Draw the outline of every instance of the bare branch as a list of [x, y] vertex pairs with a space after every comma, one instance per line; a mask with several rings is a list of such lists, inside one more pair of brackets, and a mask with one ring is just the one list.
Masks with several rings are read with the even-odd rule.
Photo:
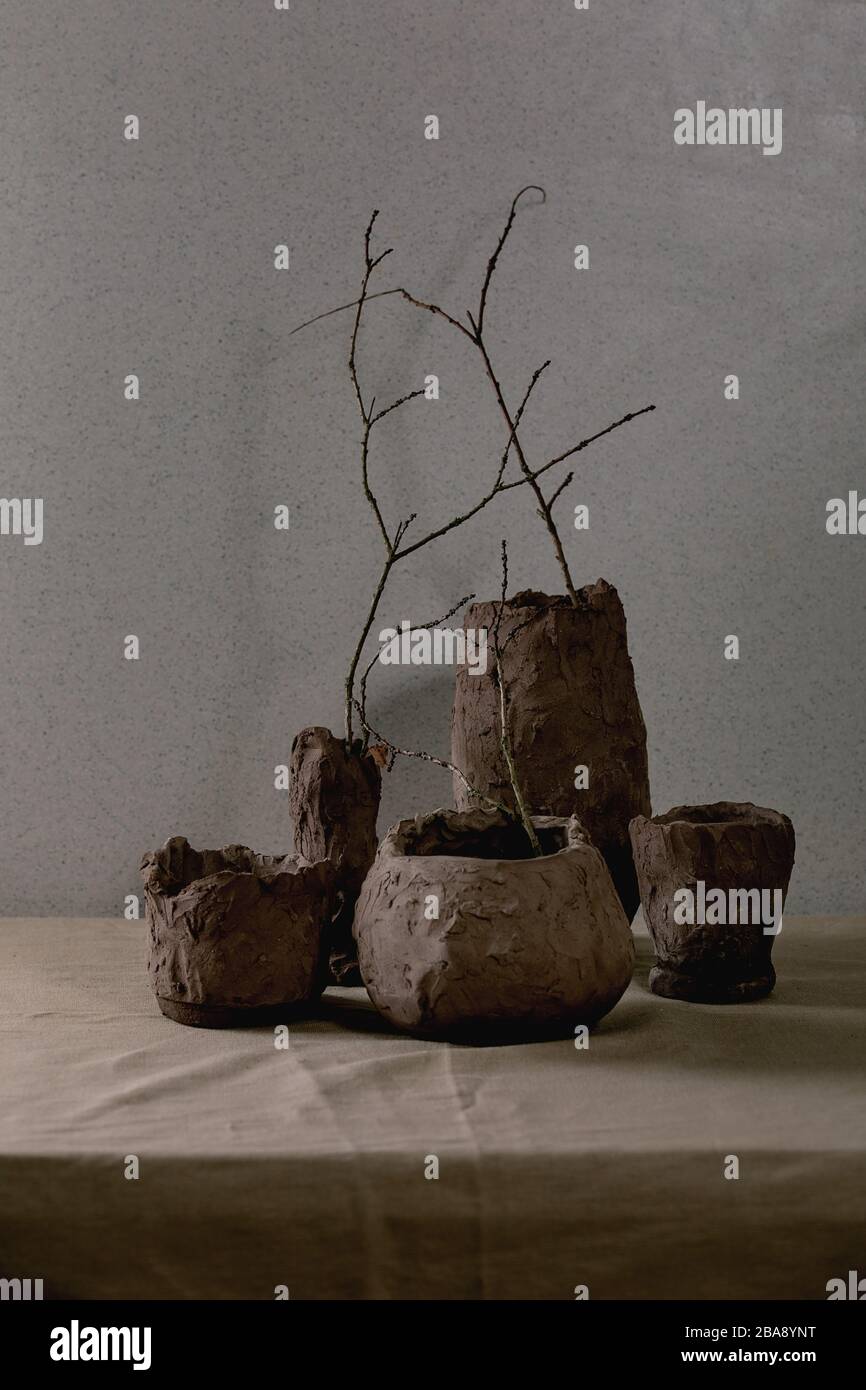
[[[502, 466], [499, 477], [503, 475], [509, 453], [513, 444], [515, 435], [518, 428], [532, 392], [542, 374], [551, 364], [551, 360], [547, 359], [534, 373], [521, 403], [515, 416], [503, 457]], [[526, 482], [525, 478], [520, 482]]]
[[[548, 504], [536, 480], [549, 468], [571, 456], [619, 426], [655, 408], [653, 404], [636, 412], [631, 412], [605, 429], [579, 443], [538, 469], [531, 469], [517, 433], [525, 402], [514, 418], [510, 413], [483, 337], [484, 316], [489, 288], [495, 268], [514, 221], [519, 200], [530, 188], [539, 191], [546, 198], [544, 189], [534, 184], [520, 190], [513, 201], [506, 224], [488, 264], [479, 302], [477, 316], [466, 313], [471, 330], [468, 335], [481, 354], [488, 377], [509, 430], [509, 436], [503, 463], [493, 489], [479, 505], [485, 505], [497, 492], [528, 483], [536, 496], [539, 514], [548, 530], [569, 597], [575, 607], [579, 602], [561, 541]], [[501, 483], [508, 452], [514, 447], [523, 476], [508, 483]], [[452, 523], [431, 533], [422, 543], [434, 538], [474, 515], [479, 506]], [[419, 304], [418, 299], [401, 290], [409, 302]], [[446, 318], [465, 333], [466, 329], [446, 314]]]
[[414, 513], [404, 522], [399, 522], [394, 541], [390, 536], [380, 507], [371, 485], [369, 475], [369, 446], [371, 430], [376, 423], [410, 399], [424, 392], [418, 391], [409, 393], [374, 415], [375, 396], [371, 398], [370, 407], [365, 407], [357, 366], [357, 348], [360, 327], [371, 275], [390, 252], [390, 248], [373, 258], [371, 251], [371, 238], [378, 211], [374, 210], [364, 234], [364, 254], [365, 270], [360, 296], [357, 302], [349, 355], [349, 371], [362, 422], [362, 484], [365, 496], [373, 512], [384, 543], [386, 556], [383, 568], [360, 635], [352, 656], [345, 682], [345, 722], [347, 746], [351, 749], [353, 742], [352, 711], [354, 696], [354, 682], [362, 651], [374, 619], [388, 578], [395, 562], [395, 553], [405, 532], [415, 517]]
[[[536, 479], [556, 465], [564, 461], [594, 442], [640, 416], [656, 409], [655, 404], [651, 404], [636, 411], [628, 413], [595, 434], [584, 439], [561, 454], [555, 457], [532, 473]], [[524, 479], [503, 484], [503, 490], [521, 485]]]
[[347, 747], [351, 750], [353, 742], [352, 709], [354, 702], [354, 680], [365, 642], [373, 623], [382, 594], [394, 563], [394, 552], [389, 552], [385, 560], [381, 574], [360, 635], [354, 651], [345, 681], [345, 720]]
[[376, 497], [372, 490], [369, 479], [369, 440], [371, 425], [370, 420], [365, 420], [361, 445], [362, 459], [362, 484], [365, 496], [374, 514], [387, 551], [392, 550], [392, 543]]
[[369, 271], [371, 265], [370, 244], [373, 227], [379, 215], [379, 209], [374, 209], [367, 227], [365, 231], [364, 241], [365, 245], [365, 268]]
[[417, 625], [413, 624], [412, 631], [429, 630], [437, 627], [452, 617], [476, 597], [476, 593], [472, 592], [462, 598], [445, 614], [438, 618], [423, 624]]
[[569, 596], [574, 606], [578, 606], [578, 599], [560, 537], [544, 497], [543, 493], [527, 460], [517, 433], [516, 421], [512, 418], [504, 397], [501, 385], [495, 373], [488, 351], [480, 334], [476, 338], [476, 343], [485, 365], [488, 377], [492, 385], [502, 413], [510, 432], [510, 438], [513, 443], [525, 481], [529, 484], [536, 497], [541, 515], [549, 532]]
[[506, 223], [495, 250], [489, 260], [481, 292], [475, 327], [476, 337], [480, 337], [483, 331], [483, 323], [489, 286], [498, 260], [509, 234], [515, 218], [518, 203], [522, 196], [529, 191], [539, 191], [542, 196], [542, 202], [546, 201], [546, 191], [539, 185], [527, 185], [518, 192], [513, 201]]
[[494, 653], [496, 661], [498, 674], [500, 657], [499, 633], [506, 600], [508, 577], [508, 568], [507, 545], [504, 537], [501, 542], [501, 563], [502, 577], [500, 599], [493, 630]]
[[405, 519], [400, 521], [395, 534], [394, 545], [394, 555], [397, 559], [396, 550], [411, 524], [417, 517], [417, 513], [413, 512]]
[[395, 292], [400, 294], [406, 301], [435, 315], [443, 318], [471, 340], [473, 335], [461, 322], [434, 303], [423, 301], [413, 295], [404, 288], [399, 287]]
[[507, 545], [504, 538], [501, 543], [502, 573], [501, 596], [493, 631], [493, 638], [496, 681], [499, 692], [500, 722], [500, 745], [506, 764], [519, 819], [527, 836], [534, 855], [541, 856], [543, 852], [527, 806], [524, 799], [513, 753], [508, 724], [508, 713], [507, 694], [502, 662], [502, 651], [499, 640], [499, 633], [505, 606], [508, 580], [508, 568]]
[[532, 480], [525, 476], [517, 480], [507, 483], [502, 482], [510, 450], [515, 439], [520, 420], [535, 386], [543, 373], [550, 364], [550, 359], [535, 370], [511, 427], [509, 436], [494, 483], [487, 493], [470, 509], [430, 532], [411, 545], [400, 550], [400, 544], [404, 530], [394, 538], [394, 549], [395, 559], [402, 559], [453, 529], [465, 523], [490, 503], [498, 493], [512, 487], [523, 485]]
[[[528, 185], [515, 195], [506, 222], [486, 269], [476, 316], [467, 310], [467, 326], [439, 305], [419, 298], [401, 286], [369, 293], [370, 276], [390, 252], [390, 248], [374, 257], [371, 251], [371, 238], [378, 211], [373, 211], [364, 239], [365, 272], [359, 299], [322, 313], [299, 325], [291, 333], [351, 308], [356, 310], [350, 349], [350, 373], [363, 425], [362, 456], [362, 478], [365, 495], [373, 511], [385, 545], [386, 560], [346, 681], [346, 721], [348, 742], [351, 747], [354, 680], [364, 643], [371, 628], [388, 575], [394, 564], [471, 519], [499, 493], [528, 483], [536, 496], [538, 510], [550, 534], [571, 602], [576, 606], [579, 602], [550, 508], [573, 477], [571, 473], [547, 502], [537, 480], [546, 471], [637, 416], [655, 409], [654, 404], [632, 412], [534, 470], [529, 464], [517, 433], [531, 393], [549, 361], [535, 371], [516, 415], [510, 412], [483, 337], [484, 317], [491, 280], [515, 219], [519, 201], [528, 191], [538, 191], [544, 201], [547, 193], [540, 185]], [[364, 307], [369, 300], [394, 296], [443, 319], [469, 339], [479, 351], [509, 433], [502, 459], [493, 485], [474, 506], [426, 534], [409, 546], [400, 546], [414, 515], [398, 524], [393, 540], [390, 536], [380, 508], [369, 481], [369, 439], [372, 426], [407, 401], [424, 392], [415, 390], [374, 414], [375, 396], [366, 407], [357, 370], [357, 344]], [[507, 483], [502, 481], [512, 447], [517, 454], [522, 476]]]
[[514, 639], [518, 635], [536, 620], [539, 615], [548, 609], [557, 605], [561, 600], [558, 598], [553, 598], [545, 604], [539, 606], [527, 617], [510, 630], [502, 644], [501, 649], [503, 653]]
[[[427, 630], [437, 627], [452, 617], [467, 604], [476, 597], [475, 592], [461, 598], [445, 615], [420, 625], [412, 624], [412, 631]], [[361, 678], [359, 708], [362, 719], [366, 717], [366, 690], [368, 677], [379, 660], [381, 652], [377, 651], [368, 664]]]
[[[357, 302], [349, 355], [349, 371], [362, 423], [362, 483], [365, 496], [373, 512], [387, 551], [392, 550], [392, 543], [377, 499], [372, 489], [369, 478], [369, 438], [373, 418], [372, 414], [375, 397], [371, 400], [370, 407], [365, 406], [357, 368], [357, 349], [359, 332], [371, 274], [387, 252], [374, 260], [371, 256], [370, 245], [372, 230], [379, 211], [374, 210], [364, 234], [365, 271], [360, 296]], [[347, 716], [350, 724], [351, 718], [350, 707]]]
[[353, 701], [358, 712], [360, 721], [367, 734], [371, 736], [390, 750], [392, 754], [424, 760], [450, 771], [460, 778], [469, 794], [513, 820], [513, 813], [503, 804], [481, 792], [470, 784], [464, 773], [456, 765], [420, 750], [404, 749], [394, 744], [371, 726], [366, 720], [361, 718], [360, 707], [358, 701]]
[[404, 404], [412, 399], [425, 394], [425, 388], [422, 387], [406, 394], [395, 401], [390, 405], [374, 415], [372, 412], [373, 400], [370, 407], [371, 413], [369, 423], [371, 428], [386, 416]]
[[481, 355], [490, 381], [509, 431], [508, 449], [514, 447], [525, 480], [531, 487], [538, 503], [538, 511], [548, 530], [569, 596], [574, 606], [578, 606], [578, 599], [560, 537], [543, 493], [525, 456], [517, 431], [519, 422], [517, 417], [512, 418], [483, 337], [483, 324], [489, 286], [497, 263], [514, 221], [519, 200], [531, 188], [541, 192], [542, 200], [546, 200], [545, 190], [539, 186], [527, 186], [519, 191], [513, 200], [506, 224], [488, 264], [480, 296], [477, 319], [468, 314], [473, 340]]
[[552, 511], [553, 506], [558, 497], [561, 493], [573, 480], [574, 474], [570, 471], [560, 483], [550, 498], [547, 503], [548, 510]]
[[[441, 317], [471, 340], [474, 341], [473, 333], [462, 323], [439, 306], [433, 303], [421, 300], [401, 286], [366, 295], [367, 301], [395, 295], [399, 295], [414, 306], [426, 310], [435, 315]], [[289, 336], [324, 319], [357, 306], [357, 300], [336, 307], [305, 321], [290, 331]]]
[[536, 369], [528, 386], [512, 426], [493, 486], [470, 510], [454, 518], [449, 522], [434, 530], [409, 547], [399, 551], [401, 536], [395, 538], [396, 558], [401, 559], [426, 545], [447, 532], [461, 525], [487, 506], [499, 492], [511, 487], [525, 484], [529, 479], [523, 477], [518, 481], [506, 484], [502, 482], [509, 455], [520, 420], [534, 388], [542, 374], [550, 364], [549, 360]]
[[[401, 552], [398, 558], [402, 558], [469, 519], [489, 503], [498, 492], [520, 487], [544, 474], [547, 470], [577, 453], [608, 434], [644, 414], [656, 410], [654, 403], [634, 412], [630, 412], [603, 429], [581, 441], [535, 470], [529, 468], [521, 478], [501, 483], [504, 466], [494, 487], [475, 507], [446, 525], [434, 530], [412, 547]], [[395, 288], [365, 295], [366, 302], [398, 294], [408, 302], [442, 317], [477, 346], [477, 321], [469, 314], [472, 332], [440, 307], [421, 300], [400, 286]], [[290, 332], [295, 333], [321, 320], [357, 306], [357, 301], [352, 301], [306, 321]], [[509, 420], [508, 451], [514, 445], [519, 419]]]
[[363, 292], [361, 297], [357, 302], [357, 306], [350, 346], [349, 365], [350, 376], [354, 390], [361, 418], [365, 426], [369, 426], [369, 412], [365, 406], [357, 370], [356, 359], [357, 341], [364, 304], [366, 296]]
[[[306, 328], [330, 317], [357, 307], [358, 301], [351, 301], [319, 314], [303, 322], [290, 330], [288, 336], [292, 336]], [[393, 294], [400, 293], [399, 289], [394, 289], [374, 293], [367, 296], [368, 300], [378, 299]]]
[[395, 550], [395, 559], [403, 559], [453, 529], [460, 526], [477, 514], [501, 491], [505, 490], [505, 486], [501, 481], [504, 464], [502, 464], [492, 487], [478, 502], [467, 511], [457, 516], [447, 523], [428, 533], [413, 544], [403, 548]]
[[360, 698], [355, 702], [357, 706], [362, 726], [366, 718], [366, 701], [367, 681], [374, 667], [379, 660], [380, 652], [378, 650], [371, 659], [365, 669], [360, 680], [359, 691]]

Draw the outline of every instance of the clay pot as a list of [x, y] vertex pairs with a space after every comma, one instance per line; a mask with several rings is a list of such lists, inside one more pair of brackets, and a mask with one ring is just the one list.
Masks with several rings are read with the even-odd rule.
[[290, 782], [290, 811], [294, 824], [294, 852], [307, 863], [329, 860], [335, 868], [340, 897], [337, 914], [329, 930], [328, 953], [332, 982], [344, 985], [360, 984], [352, 927], [355, 904], [363, 882], [375, 856], [377, 844], [376, 826], [381, 792], [381, 772], [374, 758], [357, 750], [348, 751], [345, 741], [321, 726], [302, 729], [292, 744]]
[[332, 866], [325, 862], [303, 867], [294, 859], [258, 855], [238, 844], [214, 851], [195, 851], [183, 837], [174, 837], [142, 860], [150, 940], [148, 973], [162, 1013], [187, 1025], [218, 1028], [285, 1019], [308, 1008], [321, 994], [325, 981], [325, 928], [333, 910], [336, 882]]
[[532, 858], [525, 833], [500, 812], [478, 809], [468, 812], [441, 810], [396, 824], [382, 841], [357, 903], [354, 927], [362, 978], [376, 1007], [395, 1027], [425, 1037], [478, 1043], [503, 1039], [571, 1035], [576, 1024], [593, 1025], [615, 1006], [630, 981], [634, 959], [633, 937], [604, 862], [576, 819], [540, 818], [533, 820], [546, 855]]
[[[616, 589], [603, 580], [580, 590], [578, 608], [567, 599], [526, 590], [506, 602], [499, 633], [509, 707], [509, 727], [521, 786], [531, 813], [560, 816], [576, 813], [605, 859], [629, 921], [637, 908], [639, 896], [628, 836], [630, 819], [651, 813], [645, 728], [627, 645], [625, 616]], [[473, 675], [466, 667], [458, 668], [452, 720], [452, 761], [475, 787], [512, 808], [513, 796], [500, 746], [498, 697], [489, 636], [487, 674]], [[499, 603], [474, 603], [466, 612], [464, 627], [493, 629]], [[477, 804], [455, 778], [455, 800], [461, 810]], [[575, 769], [580, 764], [589, 768], [589, 788], [575, 788]]]
[[[774, 890], [780, 890], [783, 905], [794, 863], [795, 837], [791, 820], [780, 812], [746, 803], [722, 802], [708, 805], [678, 807], [651, 819], [639, 817], [631, 822], [630, 831], [645, 920], [654, 942], [658, 962], [649, 975], [652, 992], [671, 998], [706, 1003], [745, 1002], [770, 993], [777, 977], [770, 958], [775, 935], [767, 933], [754, 892], [750, 903], [742, 895], [745, 890], [762, 890], [767, 919], [771, 916]], [[727, 922], [698, 921], [719, 914], [708, 895], [715, 889], [723, 890]], [[694, 894], [693, 922], [675, 920], [688, 910], [680, 889]]]

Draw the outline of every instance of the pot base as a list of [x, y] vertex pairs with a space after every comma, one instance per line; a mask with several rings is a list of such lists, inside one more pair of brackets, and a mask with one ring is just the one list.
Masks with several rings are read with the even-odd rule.
[[430, 1028], [412, 1027], [404, 1030], [408, 1035], [423, 1041], [435, 1041], [457, 1046], [480, 1047], [496, 1047], [560, 1041], [567, 1039], [574, 1040], [576, 1026], [585, 1024], [591, 1032], [600, 1020], [595, 1015], [582, 1017], [575, 1013], [574, 1018], [554, 1020], [549, 1022], [512, 1020], [499, 1023], [488, 1020], [466, 1021], [442, 1027], [438, 1025]]
[[768, 972], [748, 980], [727, 981], [697, 977], [665, 966], [655, 965], [650, 972], [648, 982], [651, 992], [663, 997], [689, 1002], [716, 1004], [741, 1003], [763, 998], [770, 994], [776, 982], [775, 971], [771, 964]]
[[310, 1012], [310, 1006], [300, 1006], [295, 1004], [246, 1007], [215, 1005], [203, 1005], [156, 996], [162, 1014], [176, 1022], [187, 1026], [204, 1028], [223, 1029], [235, 1027], [253, 1027], [268, 1024], [285, 1022], [302, 1017]]

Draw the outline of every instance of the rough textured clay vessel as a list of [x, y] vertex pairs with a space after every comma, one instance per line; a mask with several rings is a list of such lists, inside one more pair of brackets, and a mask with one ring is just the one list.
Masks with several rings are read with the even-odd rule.
[[[505, 603], [500, 634], [509, 707], [509, 724], [518, 776], [532, 814], [566, 816], [576, 813], [605, 859], [629, 920], [640, 901], [627, 831], [631, 818], [651, 813], [645, 728], [627, 645], [625, 613], [615, 587], [603, 580], [579, 590], [577, 609], [569, 600], [530, 591], [519, 593]], [[499, 740], [498, 696], [490, 656], [486, 675], [471, 674], [464, 666], [458, 669], [452, 718], [452, 762], [464, 771], [471, 785], [512, 807], [513, 798]], [[470, 605], [463, 626], [492, 631], [499, 604], [489, 602]], [[461, 810], [474, 804], [460, 781], [455, 778], [455, 800]], [[590, 772], [588, 789], [575, 788], [575, 767], [585, 764]], [[509, 642], [509, 634], [520, 626], [520, 632]]]
[[[382, 842], [357, 903], [354, 928], [362, 977], [375, 1006], [395, 1027], [426, 1037], [479, 1043], [514, 1037], [564, 1036], [578, 1024], [594, 1024], [615, 1006], [630, 981], [635, 956], [632, 934], [602, 857], [586, 837], [577, 819], [539, 818], [533, 820], [546, 855], [532, 858], [525, 833], [499, 812], [478, 809], [469, 813], [441, 810], [396, 824]], [[438, 917], [428, 918], [434, 899]]]
[[142, 860], [149, 929], [149, 976], [162, 1013], [176, 1021], [194, 1026], [225, 1027], [287, 1018], [305, 1009], [320, 996], [326, 979], [324, 941], [335, 893], [333, 866], [325, 862], [303, 867], [292, 857], [259, 856], [244, 846], [233, 845], [217, 851], [195, 851], [183, 837], [174, 837]]
[[372, 756], [348, 751], [344, 739], [335, 737], [327, 728], [313, 726], [300, 731], [292, 745], [290, 785], [290, 811], [294, 824], [294, 852], [310, 864], [327, 858], [335, 867], [340, 895], [339, 909], [329, 932], [329, 956], [332, 978], [341, 985], [360, 984], [352, 930], [354, 907], [365, 876], [375, 857], [377, 842], [376, 826], [381, 792], [381, 773]]
[[[765, 934], [763, 921], [730, 921], [725, 924], [676, 923], [674, 894], [681, 889], [695, 890], [701, 880], [707, 891], [721, 888], [730, 899], [731, 890], [781, 890], [783, 904], [794, 863], [795, 837], [791, 820], [780, 812], [746, 803], [721, 802], [702, 806], [680, 806], [651, 819], [639, 817], [632, 821], [630, 830], [645, 920], [653, 939], [658, 962], [649, 975], [649, 986], [655, 993], [676, 999], [712, 1003], [744, 1002], [766, 996], [777, 980], [770, 956], [775, 936]], [[734, 916], [755, 914], [735, 911]]]

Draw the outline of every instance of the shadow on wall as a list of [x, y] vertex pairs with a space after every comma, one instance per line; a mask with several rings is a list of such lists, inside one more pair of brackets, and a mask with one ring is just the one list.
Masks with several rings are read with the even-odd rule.
[[[450, 756], [450, 720], [454, 689], [454, 667], [410, 667], [400, 672], [404, 684], [396, 689], [396, 671], [374, 669], [369, 682], [368, 699], [368, 716], [372, 725], [384, 736], [401, 748], [423, 751], [447, 760]], [[442, 807], [454, 807], [450, 772], [419, 758], [397, 758], [391, 771], [383, 773], [382, 794], [378, 828], [380, 840], [394, 822]]]

